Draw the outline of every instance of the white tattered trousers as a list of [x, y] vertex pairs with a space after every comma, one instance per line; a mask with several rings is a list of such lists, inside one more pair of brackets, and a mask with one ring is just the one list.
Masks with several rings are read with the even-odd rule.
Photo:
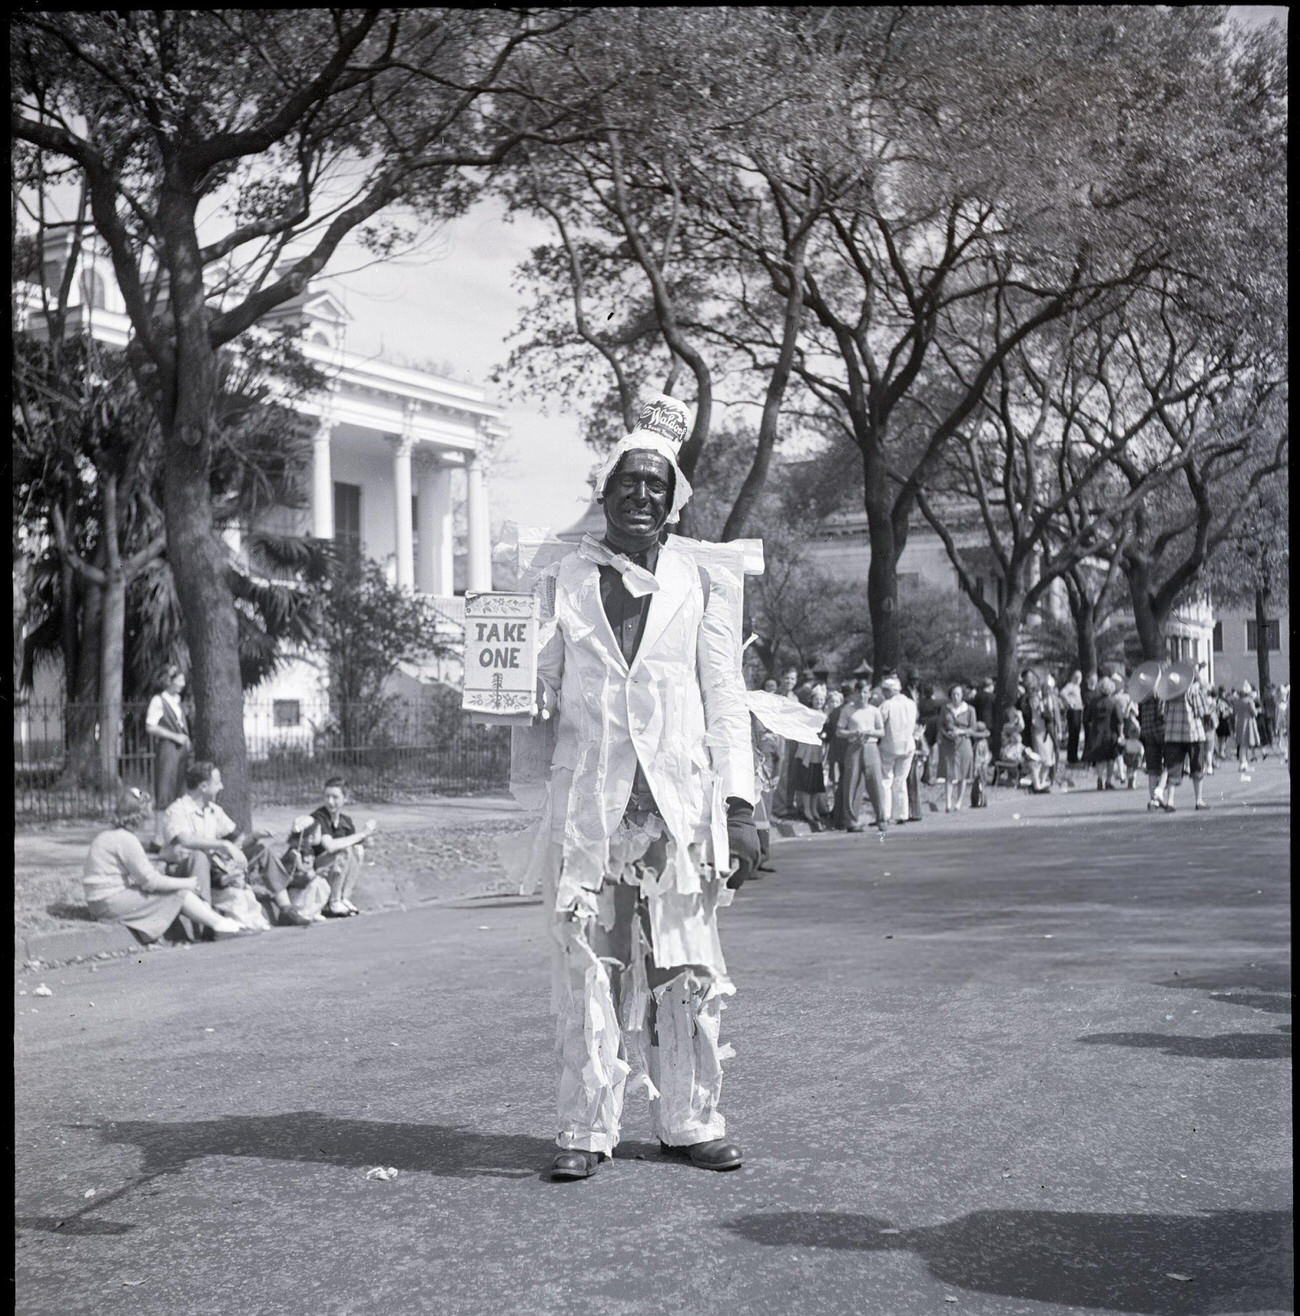
[[733, 1052], [719, 1045], [719, 1024], [725, 996], [735, 992], [727, 977], [699, 964], [655, 965], [649, 911], [637, 878], [663, 871], [664, 843], [645, 836], [639, 859], [627, 862], [599, 894], [599, 912], [556, 914], [554, 932], [564, 963], [558, 990], [557, 1048], [561, 1069], [558, 1093], [558, 1147], [611, 1154], [619, 1139], [626, 1092], [643, 1086], [648, 1095], [653, 1133], [664, 1143], [680, 1147], [725, 1136], [726, 1125], [718, 1108], [722, 1077], [721, 1061]]

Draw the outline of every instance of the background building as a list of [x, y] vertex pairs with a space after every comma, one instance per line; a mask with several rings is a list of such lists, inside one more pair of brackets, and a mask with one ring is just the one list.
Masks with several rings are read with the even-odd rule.
[[[432, 597], [443, 620], [435, 640], [457, 642], [463, 613], [459, 593], [493, 588], [486, 458], [494, 443], [506, 436], [501, 410], [480, 387], [350, 352], [347, 347], [348, 312], [335, 297], [310, 287], [262, 321], [268, 330], [291, 326], [300, 336], [303, 354], [327, 379], [322, 393], [294, 405], [315, 424], [307, 508], [275, 507], [258, 521], [266, 529], [336, 540], [383, 564], [391, 584]], [[308, 653], [294, 659], [245, 698], [246, 733], [251, 754], [296, 746], [328, 707], [325, 666]], [[86, 333], [107, 346], [122, 349], [129, 343], [130, 323], [105, 254], [93, 247], [74, 250], [70, 234], [55, 232], [43, 253], [46, 287], [57, 287], [70, 260], [74, 267], [67, 333]], [[36, 335], [45, 332], [40, 288], [21, 284], [15, 290], [15, 328]], [[406, 668], [406, 682], [456, 679], [460, 670], [454, 657]], [[32, 703], [62, 702], [61, 672], [45, 666], [38, 673]], [[230, 530], [226, 537], [235, 554], [241, 553], [239, 530]]]

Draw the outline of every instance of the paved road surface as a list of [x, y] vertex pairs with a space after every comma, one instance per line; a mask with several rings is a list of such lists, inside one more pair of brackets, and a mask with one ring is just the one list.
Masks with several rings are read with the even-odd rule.
[[[1079, 793], [1050, 811], [912, 826], [888, 839], [823, 836], [779, 846], [780, 873], [742, 891], [723, 931], [739, 992], [723, 1023], [738, 1052], [723, 1095], [747, 1164], [726, 1176], [660, 1160], [636, 1104], [619, 1158], [585, 1183], [553, 1185], [539, 1173], [550, 1157], [552, 1061], [540, 906], [520, 900], [471, 901], [41, 972], [53, 996], [32, 997], [33, 975], [16, 976], [17, 1303], [21, 1316], [397, 1313], [965, 1313], [1048, 1316], [1069, 1312], [1200, 1316], [1291, 1311], [1288, 809], [1282, 770], [1209, 813], [1148, 817], [1133, 798]], [[397, 1167], [391, 1183], [365, 1179], [374, 1166]]]

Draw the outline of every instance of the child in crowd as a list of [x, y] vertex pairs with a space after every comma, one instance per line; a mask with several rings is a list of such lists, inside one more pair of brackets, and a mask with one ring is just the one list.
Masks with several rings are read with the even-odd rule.
[[350, 817], [341, 811], [346, 801], [346, 781], [341, 777], [332, 777], [325, 782], [323, 804], [310, 815], [311, 829], [298, 829], [301, 819], [295, 820], [295, 831], [290, 838], [291, 848], [297, 849], [304, 859], [310, 854], [315, 874], [325, 878], [329, 889], [328, 900], [321, 913], [326, 919], [355, 916], [361, 912], [350, 898], [364, 861], [364, 844], [374, 833], [376, 825], [372, 819], [360, 833]]

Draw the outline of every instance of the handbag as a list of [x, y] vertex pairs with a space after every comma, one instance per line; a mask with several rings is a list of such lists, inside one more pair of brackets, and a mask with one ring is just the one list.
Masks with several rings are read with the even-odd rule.
[[982, 773], [975, 775], [972, 781], [970, 795], [970, 807], [979, 808], [987, 807], [987, 791]]

